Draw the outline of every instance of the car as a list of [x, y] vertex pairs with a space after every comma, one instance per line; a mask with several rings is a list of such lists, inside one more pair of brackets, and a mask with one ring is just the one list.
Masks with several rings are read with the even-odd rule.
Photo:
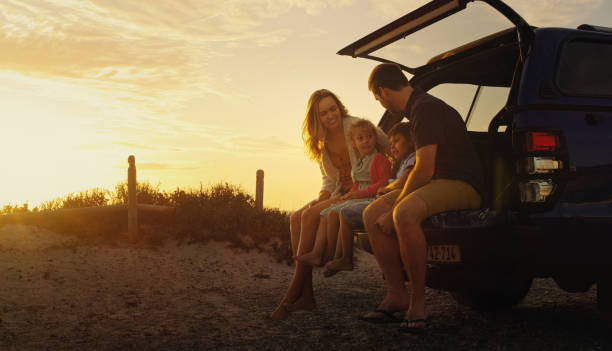
[[[511, 27], [440, 54], [417, 68], [396, 61], [411, 76], [410, 83], [434, 94], [450, 84], [455, 88], [468, 87], [469, 94], [453, 94], [453, 100], [463, 96], [468, 108], [459, 109], [482, 164], [486, 185], [482, 209], [447, 212], [432, 216], [423, 225], [428, 245], [427, 285], [432, 288], [449, 291], [457, 302], [481, 311], [487, 311], [514, 306], [526, 296], [534, 278], [551, 277], [563, 289], [570, 292], [586, 292], [596, 283], [599, 309], [606, 315], [612, 314], [612, 98], [612, 28], [584, 24], [576, 28], [537, 28], [528, 24], [518, 13], [500, 0], [480, 0], [498, 11], [512, 23]], [[376, 53], [380, 50], [400, 40], [408, 40], [417, 31], [465, 9], [473, 0], [435, 0], [386, 25], [340, 50], [337, 54], [383, 62], [396, 62]], [[378, 124], [386, 132], [403, 117], [385, 113]], [[362, 232], [357, 238], [362, 247], [368, 248]]]

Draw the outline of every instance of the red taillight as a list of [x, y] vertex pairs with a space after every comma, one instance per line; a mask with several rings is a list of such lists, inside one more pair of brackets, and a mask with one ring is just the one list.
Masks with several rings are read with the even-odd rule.
[[524, 147], [526, 152], [545, 151], [554, 151], [560, 148], [559, 140], [558, 136], [550, 132], [528, 132], [526, 134]]

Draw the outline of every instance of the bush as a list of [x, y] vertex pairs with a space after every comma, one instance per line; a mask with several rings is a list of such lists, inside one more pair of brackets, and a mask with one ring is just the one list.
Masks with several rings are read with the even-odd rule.
[[[171, 193], [159, 191], [159, 184], [155, 186], [145, 182], [137, 184], [137, 200], [139, 204], [172, 206], [176, 209], [173, 215], [165, 215], [139, 212], [139, 235], [141, 240], [149, 245], [159, 245], [173, 238], [180, 243], [205, 243], [211, 240], [228, 242], [231, 246], [245, 250], [255, 249], [269, 253], [279, 261], [292, 262], [291, 256], [288, 213], [275, 209], [256, 210], [254, 198], [239, 187], [225, 183], [220, 183], [205, 189], [201, 186], [198, 190], [185, 190], [177, 189]], [[48, 201], [30, 211], [27, 203], [21, 206], [6, 205], [1, 210], [0, 214], [10, 214], [0, 217], [0, 225], [13, 222], [38, 225], [60, 233], [70, 234], [91, 243], [106, 243], [117, 244], [127, 239], [127, 211], [121, 207], [108, 207], [107, 211], [91, 213], [72, 209], [96, 206], [127, 204], [127, 183], [119, 183], [113, 192], [97, 188], [70, 194], [63, 198]]]

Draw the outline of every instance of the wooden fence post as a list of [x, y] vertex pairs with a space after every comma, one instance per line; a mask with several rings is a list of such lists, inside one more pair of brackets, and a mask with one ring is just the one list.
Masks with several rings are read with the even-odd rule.
[[256, 209], [258, 210], [262, 210], [263, 208], [263, 201], [264, 179], [264, 171], [260, 169], [261, 170], [257, 170], [256, 175], [256, 194], [255, 201]]
[[138, 235], [137, 201], [136, 192], [136, 175], [135, 158], [132, 154], [128, 158], [129, 165], [128, 172], [128, 233], [131, 239], [136, 239]]

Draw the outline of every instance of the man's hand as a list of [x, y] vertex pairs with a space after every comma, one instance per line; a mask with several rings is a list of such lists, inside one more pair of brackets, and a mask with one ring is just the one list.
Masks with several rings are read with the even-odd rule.
[[378, 188], [377, 193], [378, 196], [383, 195], [389, 192], [391, 190], [386, 186]]
[[391, 235], [394, 233], [393, 212], [394, 211], [390, 211], [381, 215], [380, 215], [376, 221], [376, 225], [381, 232], [386, 235]]

